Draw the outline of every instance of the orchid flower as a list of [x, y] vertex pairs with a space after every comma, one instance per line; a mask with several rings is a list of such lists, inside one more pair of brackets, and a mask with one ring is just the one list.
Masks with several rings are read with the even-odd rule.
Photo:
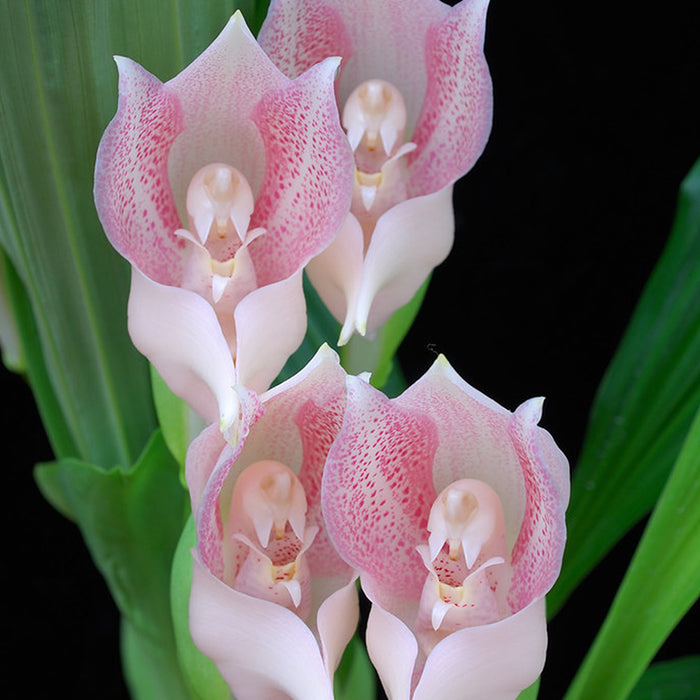
[[242, 389], [240, 442], [227, 445], [214, 423], [189, 446], [186, 473], [198, 535], [190, 602], [190, 630], [196, 646], [214, 662], [236, 698], [288, 697], [303, 700], [331, 700], [333, 673], [355, 629], [359, 615], [354, 571], [336, 554], [327, 535], [320, 504], [322, 470], [329, 449], [341, 425], [345, 404], [345, 375], [334, 352], [324, 345], [303, 371], [259, 397]]
[[238, 411], [233, 385], [240, 384], [259, 392], [266, 389], [306, 334], [306, 312], [301, 279], [303, 265], [332, 241], [348, 209], [352, 190], [352, 155], [338, 120], [333, 85], [339, 59], [329, 58], [291, 81], [263, 54], [238, 11], [213, 43], [183, 72], [164, 84], [129, 59], [117, 58], [120, 76], [118, 111], [102, 138], [96, 164], [95, 200], [100, 218], [111, 244], [132, 263], [132, 281], [128, 311], [130, 336], [138, 349], [149, 358], [171, 388], [208, 421], [219, 420], [223, 429], [229, 427]]
[[511, 413], [464, 382], [441, 355], [424, 377], [392, 401], [360, 377], [348, 378], [348, 401], [343, 425], [327, 459], [322, 488], [322, 504], [329, 535], [342, 557], [359, 571], [363, 589], [372, 603], [366, 634], [367, 649], [389, 696], [394, 700], [513, 698], [536, 680], [543, 666], [546, 652], [545, 595], [558, 576], [565, 540], [564, 512], [569, 498], [568, 462], [547, 431], [537, 426], [543, 399], [531, 399]]
[[488, 0], [463, 0], [452, 9], [438, 0], [273, 0], [259, 35], [260, 44], [287, 76], [296, 76], [330, 54], [343, 57], [337, 91], [342, 120], [355, 157], [355, 180], [351, 211], [334, 243], [307, 266], [309, 277], [333, 315], [343, 324], [339, 343], [346, 343], [354, 331], [371, 335], [401, 306], [408, 303], [430, 272], [450, 253], [454, 232], [452, 189], [454, 182], [471, 168], [483, 150], [490, 130], [492, 109], [491, 82], [482, 47]]

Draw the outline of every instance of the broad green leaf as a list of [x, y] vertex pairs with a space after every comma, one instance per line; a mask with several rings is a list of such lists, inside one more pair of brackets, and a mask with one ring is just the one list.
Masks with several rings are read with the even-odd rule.
[[700, 656], [689, 656], [668, 661], [652, 664], [642, 676], [629, 697], [629, 700], [688, 700], [692, 698], [700, 698]]
[[540, 680], [539, 677], [532, 685], [520, 693], [517, 700], [536, 700], [539, 692]]
[[594, 403], [582, 452], [574, 473], [571, 502], [567, 513], [568, 539], [561, 576], [548, 597], [548, 611], [554, 615], [581, 580], [623, 535], [652, 508], [670, 471], [700, 401], [700, 249], [700, 164], [699, 160], [683, 182], [671, 238], [644, 291], [623, 339], [601, 383]]
[[40, 344], [35, 320], [26, 291], [12, 264], [0, 249], [4, 273], [5, 288], [8, 304], [13, 314], [22, 349], [24, 372], [36, 399], [40, 416], [55, 455], [60, 458], [77, 454], [77, 447], [73, 441], [72, 434], [64, 416], [47, 372]]
[[193, 570], [192, 550], [196, 545], [196, 535], [194, 521], [191, 515], [182, 532], [176, 551], [173, 563], [171, 581], [171, 606], [178, 660], [186, 683], [192, 698], [196, 700], [229, 700], [230, 692], [227, 685], [220, 675], [213, 661], [199, 651], [192, 640], [189, 629], [189, 601]]
[[363, 642], [355, 635], [351, 640], [346, 649], [334, 677], [334, 700], [355, 700], [361, 698], [376, 698], [376, 676]]
[[[160, 668], [167, 661], [169, 679], [163, 679], [169, 688], [182, 684], [177, 666], [169, 601], [170, 574], [173, 555], [184, 523], [187, 506], [185, 493], [178, 480], [178, 468], [158, 430], [153, 436], [137, 463], [131, 468], [114, 467], [108, 470], [72, 458], [37, 466], [36, 476], [40, 489], [49, 502], [76, 521], [98, 569], [102, 574], [120, 611], [133, 629], [129, 633], [133, 643], [142, 648], [148, 638], [156, 645], [148, 654], [161, 659]], [[148, 669], [132, 665], [132, 681]], [[179, 697], [170, 693], [154, 697]]]
[[655, 508], [605, 621], [566, 695], [565, 700], [592, 698], [599, 700], [624, 700], [632, 690], [656, 652], [678, 622], [700, 595], [700, 450], [700, 411], [699, 409], [667, 483]]
[[150, 635], [139, 631], [128, 618], [122, 616], [120, 647], [125, 679], [130, 692], [131, 700], [153, 700], [159, 698], [167, 698], [167, 700], [190, 700], [190, 697], [176, 668], [174, 673], [173, 660], [169, 649], [164, 649], [157, 640]]
[[[24, 285], [30, 303], [47, 376], [77, 451], [73, 455], [102, 466], [133, 462], [156, 424], [152, 403], [147, 362], [133, 349], [126, 330], [126, 306], [129, 266], [110, 248], [95, 214], [92, 194], [95, 153], [102, 131], [117, 110], [117, 72], [112, 55], [128, 55], [164, 81], [174, 76], [213, 40], [238, 5], [234, 2], [215, 2], [111, 0], [0, 0], [0, 42], [4, 48], [0, 69], [0, 241]], [[245, 6], [257, 17], [260, 3], [248, 1]]]

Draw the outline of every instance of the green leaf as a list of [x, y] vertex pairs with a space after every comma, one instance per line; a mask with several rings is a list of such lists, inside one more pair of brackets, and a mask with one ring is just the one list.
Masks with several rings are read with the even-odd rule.
[[213, 661], [200, 652], [192, 641], [189, 628], [189, 600], [193, 571], [192, 550], [196, 545], [196, 532], [193, 518], [190, 516], [182, 532], [176, 551], [173, 563], [171, 581], [171, 604], [178, 660], [191, 695], [196, 700], [229, 700], [230, 691], [226, 683], [220, 675]]
[[376, 676], [365, 646], [356, 634], [346, 648], [338, 668], [334, 676], [334, 699], [339, 700], [355, 700], [359, 698], [376, 698]]
[[59, 402], [55, 394], [45, 365], [42, 351], [38, 338], [38, 331], [30, 302], [23, 284], [6, 255], [0, 250], [4, 273], [4, 279], [8, 305], [12, 312], [23, 355], [24, 373], [36, 398], [40, 415], [55, 455], [60, 458], [77, 454], [77, 447], [74, 442], [71, 431], [65, 419]]
[[686, 440], [602, 627], [577, 674], [564, 700], [595, 698], [599, 700], [623, 700], [628, 697], [647, 665], [668, 635], [700, 594], [700, 452], [700, 410], [698, 410]]
[[629, 700], [688, 700], [692, 698], [700, 698], [700, 656], [690, 656], [651, 665], [642, 676], [629, 697]]
[[[73, 459], [38, 466], [35, 473], [41, 491], [53, 505], [76, 521], [98, 569], [102, 573], [121, 612], [128, 622], [127, 635], [138, 648], [150, 648], [147, 658], [161, 658], [161, 670], [167, 658], [169, 671], [163, 682], [169, 688], [182, 684], [177, 666], [169, 601], [171, 563], [184, 521], [187, 507], [186, 496], [179, 482], [178, 469], [160, 433], [156, 431], [136, 464], [130, 469], [115, 467], [108, 470]], [[131, 654], [133, 678], [147, 672], [147, 668], [134, 667], [132, 663], [138, 663], [138, 654]], [[180, 697], [169, 692], [155, 697]]]
[[538, 697], [540, 681], [539, 677], [531, 686], [524, 690], [520, 693], [517, 700], [534, 700]]
[[574, 473], [571, 502], [568, 511], [568, 540], [561, 576], [548, 597], [548, 611], [554, 615], [582, 579], [629, 529], [651, 510], [676, 458], [700, 400], [700, 264], [700, 164], [699, 160], [683, 182], [671, 237], [644, 291], [623, 339], [601, 383], [594, 403], [582, 452]]

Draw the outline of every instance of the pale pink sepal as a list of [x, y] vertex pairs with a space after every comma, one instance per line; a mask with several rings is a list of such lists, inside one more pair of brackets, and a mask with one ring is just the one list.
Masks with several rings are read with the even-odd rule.
[[384, 688], [392, 700], [409, 700], [411, 696], [415, 665], [418, 654], [418, 645], [414, 635], [406, 624], [377, 604], [372, 604], [368, 619], [365, 638], [368, 654], [379, 676]]
[[241, 300], [235, 308], [234, 316], [237, 333], [236, 366], [238, 383], [260, 393], [267, 389], [282, 368], [289, 357], [300, 345], [303, 340], [307, 327], [306, 306], [302, 284], [302, 270], [300, 269], [288, 278], [256, 289]]
[[348, 214], [342, 227], [335, 239], [328, 248], [310, 261], [306, 267], [307, 275], [330, 312], [342, 325], [338, 345], [344, 345], [355, 331], [355, 313], [362, 274], [364, 254], [364, 242], [362, 229], [354, 215]]
[[240, 593], [213, 576], [195, 554], [193, 577], [190, 600], [190, 629], [193, 640], [199, 649], [212, 660], [238, 700], [251, 700], [292, 698], [296, 700], [333, 700], [331, 676], [325, 666], [314, 635], [298, 616], [284, 607]]
[[546, 619], [544, 598], [540, 598], [516, 613], [497, 622], [468, 628], [454, 632], [438, 643], [427, 659], [412, 700], [441, 700], [446, 697], [455, 700], [515, 700], [521, 691], [530, 686], [539, 676], [544, 665], [547, 645]]
[[128, 329], [133, 342], [139, 351], [149, 357], [173, 392], [185, 399], [207, 422], [217, 422], [223, 431], [232, 424], [237, 415], [239, 407], [235, 391], [236, 375], [228, 344], [224, 338], [214, 310], [204, 299], [195, 293], [181, 288], [162, 285], [148, 278], [132, 265], [132, 277], [128, 308]]
[[407, 626], [391, 613], [374, 604], [369, 615], [366, 634], [368, 652], [388, 695], [394, 700], [483, 700], [515, 700], [520, 692], [531, 685], [539, 676], [544, 665], [547, 643], [546, 621], [544, 599], [538, 599], [517, 613], [495, 623], [467, 628], [453, 633], [438, 643], [426, 660], [423, 669], [414, 666], [417, 655], [416, 640]]
[[397, 309], [408, 303], [433, 268], [446, 258], [452, 246], [454, 235], [454, 217], [452, 203], [452, 185], [427, 195], [408, 199], [391, 208], [378, 219], [365, 258], [355, 314], [355, 327], [361, 335], [371, 335], [388, 320]]

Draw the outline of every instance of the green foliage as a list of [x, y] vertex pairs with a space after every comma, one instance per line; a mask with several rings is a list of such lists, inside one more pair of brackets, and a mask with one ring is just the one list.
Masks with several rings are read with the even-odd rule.
[[[126, 647], [125, 666], [135, 697], [154, 697], [183, 698], [182, 683], [176, 661], [169, 598], [171, 564], [187, 508], [186, 495], [179, 482], [178, 468], [158, 430], [135, 465], [128, 469], [117, 467], [106, 469], [70, 458], [36, 467], [36, 478], [43, 495], [60, 511], [77, 523], [96, 565], [105, 579], [123, 617], [123, 643]], [[143, 679], [148, 679], [148, 688], [156, 684], [164, 694], [150, 695], [143, 685]]]
[[647, 665], [668, 635], [700, 594], [700, 489], [700, 410], [698, 410], [690, 431], [603, 625], [564, 700], [576, 700], [595, 697], [599, 700], [623, 700], [628, 697]]
[[629, 529], [651, 510], [670, 472], [700, 401], [700, 265], [700, 164], [699, 160], [683, 182], [672, 233], [666, 248], [644, 291], [620, 346], [607, 371], [596, 396], [581, 456], [574, 472], [571, 502], [567, 515], [568, 541], [561, 577], [548, 597], [548, 610], [554, 615], [582, 579]]
[[648, 668], [639, 681], [628, 700], [689, 700], [693, 698], [700, 698], [700, 656], [690, 656], [654, 664]]

